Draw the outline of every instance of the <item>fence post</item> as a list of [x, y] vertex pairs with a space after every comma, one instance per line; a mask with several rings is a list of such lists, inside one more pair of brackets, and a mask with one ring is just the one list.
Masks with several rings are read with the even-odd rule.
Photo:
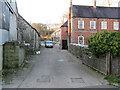
[[111, 55], [109, 51], [107, 54], [107, 64], [106, 62], [107, 66], [107, 75], [110, 75], [111, 73]]
[[112, 62], [113, 58], [112, 53], [110, 53], [110, 74], [112, 74]]

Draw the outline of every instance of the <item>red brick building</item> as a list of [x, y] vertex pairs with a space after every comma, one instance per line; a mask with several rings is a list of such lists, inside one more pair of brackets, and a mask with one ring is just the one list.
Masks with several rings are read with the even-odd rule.
[[66, 21], [61, 27], [60, 38], [60, 42], [62, 50], [63, 49], [67, 49], [68, 45], [67, 47], [67, 43], [68, 31], [68, 21]]
[[120, 8], [118, 7], [98, 7], [94, 5], [95, 6], [86, 6], [76, 5], [72, 5], [72, 1], [71, 3], [71, 7], [69, 9], [68, 27], [68, 37], [69, 37], [68, 39], [69, 43], [74, 43], [78, 44], [87, 45], [87, 41], [90, 35], [97, 33], [95, 32], [100, 32], [105, 30], [108, 31], [116, 31], [120, 32], [120, 27], [119, 22], [120, 24], [120, 18], [118, 13]]

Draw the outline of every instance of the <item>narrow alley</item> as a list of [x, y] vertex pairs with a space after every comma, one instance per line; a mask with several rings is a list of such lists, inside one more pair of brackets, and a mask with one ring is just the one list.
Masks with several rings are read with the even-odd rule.
[[94, 87], [112, 87], [107, 85], [109, 83], [103, 79], [104, 77], [98, 73], [97, 73], [89, 68], [85, 66], [75, 57], [69, 53], [68, 52], [67, 50], [63, 50], [59, 49], [58, 45], [57, 45], [53, 47], [55, 48], [46, 48], [42, 47], [40, 55], [33, 56], [31, 62], [32, 62], [32, 66], [28, 68], [29, 70], [30, 71], [26, 71], [27, 69], [14, 76], [14, 78], [11, 84], [7, 85], [3, 85], [3, 88], [77, 88]]

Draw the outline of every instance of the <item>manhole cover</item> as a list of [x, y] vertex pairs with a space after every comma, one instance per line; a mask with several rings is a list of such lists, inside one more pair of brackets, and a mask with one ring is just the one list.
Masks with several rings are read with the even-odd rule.
[[71, 78], [71, 81], [74, 83], [85, 83], [83, 79], [81, 78]]
[[39, 83], [49, 83], [50, 81], [50, 77], [46, 75], [41, 76], [39, 79], [37, 79], [38, 84]]
[[62, 62], [64, 61], [64, 59], [60, 59], [57, 61]]

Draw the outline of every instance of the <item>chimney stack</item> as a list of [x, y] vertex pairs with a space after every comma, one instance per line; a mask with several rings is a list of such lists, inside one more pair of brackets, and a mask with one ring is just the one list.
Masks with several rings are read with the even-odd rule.
[[70, 2], [70, 7], [72, 7], [72, 0]]
[[92, 7], [96, 8], [96, 0], [94, 0], [94, 6]]

